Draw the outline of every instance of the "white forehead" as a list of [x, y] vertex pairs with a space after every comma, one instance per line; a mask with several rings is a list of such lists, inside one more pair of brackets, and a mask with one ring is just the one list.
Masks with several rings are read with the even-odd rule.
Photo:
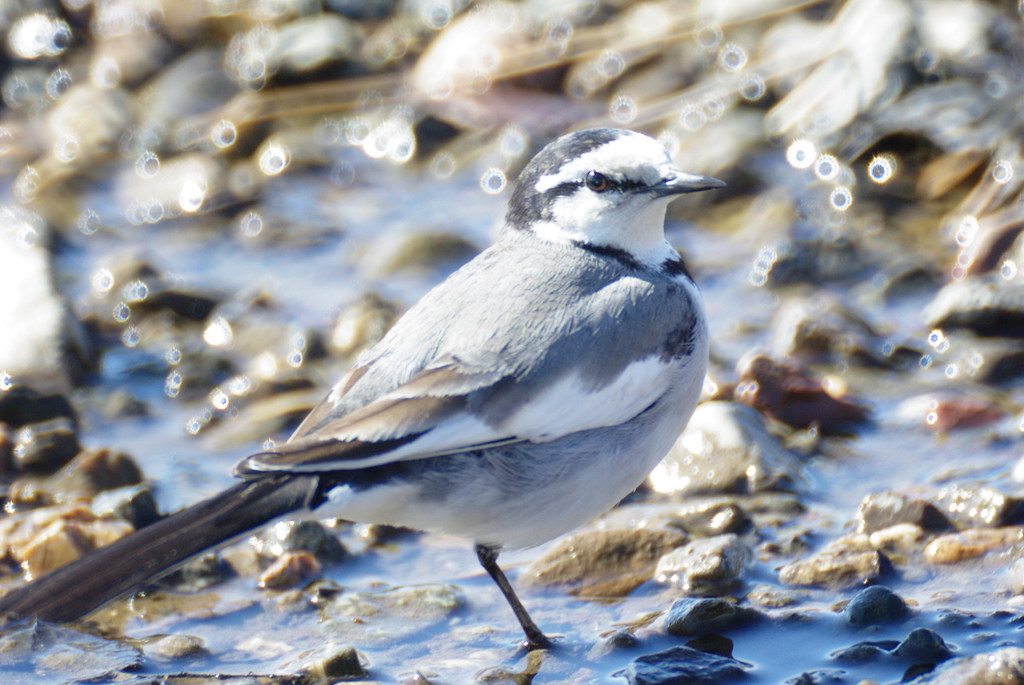
[[540, 194], [565, 182], [579, 181], [588, 171], [598, 171], [618, 180], [628, 179], [653, 184], [665, 178], [674, 169], [670, 156], [662, 145], [650, 137], [634, 132], [629, 132], [624, 135], [591, 150], [564, 164], [554, 173], [541, 176], [534, 187]]

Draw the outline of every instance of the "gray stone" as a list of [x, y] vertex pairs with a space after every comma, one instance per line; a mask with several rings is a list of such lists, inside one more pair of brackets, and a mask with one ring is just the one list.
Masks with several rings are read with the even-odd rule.
[[1008, 281], [995, 274], [986, 275], [951, 281], [940, 290], [924, 310], [923, 315], [929, 327], [942, 329], [953, 328], [967, 328], [982, 336], [1024, 337], [1024, 286], [1016, 281]]
[[752, 559], [750, 549], [733, 533], [692, 542], [663, 556], [659, 561], [655, 573], [655, 580], [660, 583], [673, 585], [693, 594], [715, 594], [733, 587]]
[[199, 656], [208, 653], [202, 639], [191, 635], [172, 634], [164, 636], [144, 647], [144, 651], [147, 657], [161, 661], [171, 661]]
[[925, 530], [941, 531], [950, 529], [952, 525], [949, 521], [935, 505], [925, 500], [912, 498], [889, 491], [869, 495], [862, 500], [857, 513], [858, 532], [871, 533], [899, 524], [908, 523], [914, 524]]
[[663, 651], [638, 657], [629, 663], [626, 668], [612, 675], [625, 678], [630, 685], [686, 685], [706, 683], [717, 683], [744, 677], [749, 665], [732, 658], [704, 652], [685, 646], [678, 646]]
[[734, 402], [712, 401], [698, 406], [684, 431], [668, 455], [651, 473], [649, 481], [655, 491], [667, 494], [689, 495], [703, 493], [750, 493], [773, 489], [790, 489], [806, 483], [800, 460], [780, 444], [779, 440], [768, 431], [761, 417], [755, 410]]
[[679, 636], [688, 636], [723, 631], [733, 626], [753, 620], [760, 615], [757, 611], [743, 607], [738, 607], [733, 603], [721, 598], [682, 598], [675, 601], [664, 618], [664, 627], [667, 633]]
[[969, 487], [952, 486], [941, 489], [934, 499], [936, 505], [959, 529], [1004, 526], [1024, 521], [1024, 500], [1010, 496], [989, 487]]

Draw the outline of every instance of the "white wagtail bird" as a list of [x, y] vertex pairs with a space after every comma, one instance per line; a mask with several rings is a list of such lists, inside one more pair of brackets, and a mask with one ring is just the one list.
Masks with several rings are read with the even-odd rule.
[[226, 491], [150, 525], [0, 598], [0, 611], [54, 621], [75, 620], [117, 596], [133, 591], [197, 554], [281, 517], [343, 518], [463, 536], [474, 541], [479, 561], [507, 599], [524, 631], [528, 649], [551, 643], [530, 617], [496, 562], [500, 549], [535, 546], [591, 520], [634, 490], [668, 451], [696, 406], [707, 367], [708, 337], [701, 295], [678, 252], [667, 241], [663, 230], [667, 205], [676, 195], [722, 187], [719, 180], [678, 170], [661, 144], [642, 134], [618, 129], [589, 129], [565, 135], [541, 150], [523, 170], [509, 200], [501, 238], [424, 296], [359, 360], [281, 446], [243, 459], [234, 470], [241, 482]]

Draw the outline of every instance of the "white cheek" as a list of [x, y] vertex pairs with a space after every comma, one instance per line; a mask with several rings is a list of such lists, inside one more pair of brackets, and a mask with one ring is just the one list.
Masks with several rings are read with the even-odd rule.
[[603, 198], [593, 193], [582, 193], [578, 192], [570, 196], [561, 198], [553, 204], [552, 211], [554, 221], [562, 230], [579, 238], [594, 237], [602, 222], [602, 217], [606, 217], [614, 207]]

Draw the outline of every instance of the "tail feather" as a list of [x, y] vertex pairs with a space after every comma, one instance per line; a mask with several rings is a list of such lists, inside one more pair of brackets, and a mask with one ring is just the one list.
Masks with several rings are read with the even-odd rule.
[[194, 556], [288, 513], [310, 506], [319, 482], [316, 476], [277, 475], [240, 483], [217, 495], [162, 519], [0, 597], [0, 615], [11, 614], [57, 622], [76, 620], [123, 594], [137, 590]]

